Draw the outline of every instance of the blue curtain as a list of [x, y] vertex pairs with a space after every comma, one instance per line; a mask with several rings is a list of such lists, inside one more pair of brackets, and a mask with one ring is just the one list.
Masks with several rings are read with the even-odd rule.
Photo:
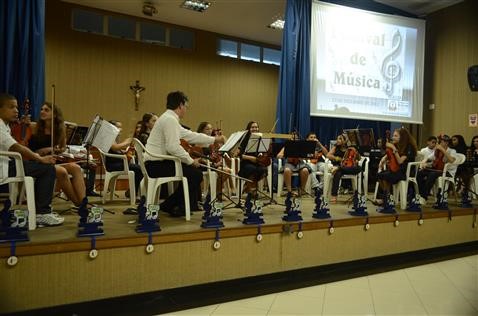
[[277, 131], [285, 133], [296, 130], [303, 136], [310, 130], [310, 71], [309, 60], [311, 9], [311, 0], [288, 0], [286, 5], [285, 24], [283, 35], [281, 64], [280, 68], [279, 89], [277, 105]]
[[[278, 119], [277, 132], [285, 133], [296, 129], [303, 138], [310, 131], [315, 131], [320, 139], [325, 144], [334, 138], [345, 129], [358, 127], [362, 128], [373, 128], [376, 138], [383, 136], [386, 130], [391, 130], [391, 123], [387, 122], [323, 117], [310, 117], [310, 68], [309, 57], [311, 22], [311, 6], [312, 0], [287, 0], [285, 16], [285, 25], [283, 33], [282, 54], [280, 71], [276, 118]], [[323, 1], [378, 12], [413, 17], [411, 14], [371, 0], [321, 0]]]
[[45, 100], [44, 77], [45, 77], [44, 54], [45, 47], [44, 43], [45, 27], [45, 0], [1, 0], [0, 5], [0, 92], [6, 92], [15, 96], [19, 103], [20, 108], [25, 98], [29, 98], [32, 106], [30, 114], [35, 118], [38, 116], [39, 108]]

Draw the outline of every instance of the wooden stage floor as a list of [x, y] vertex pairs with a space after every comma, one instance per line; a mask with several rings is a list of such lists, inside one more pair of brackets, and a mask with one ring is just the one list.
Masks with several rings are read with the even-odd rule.
[[[404, 211], [397, 207], [397, 214], [393, 215], [377, 213], [377, 206], [367, 201], [368, 217], [355, 217], [348, 214], [351, 209], [351, 195], [342, 195], [336, 204], [329, 205], [331, 218], [320, 220], [313, 218], [314, 201], [313, 197], [303, 197], [301, 207], [303, 220], [300, 229], [307, 230], [335, 227], [353, 226], [389, 222], [393, 225], [396, 220], [403, 221], [418, 220], [421, 215], [423, 219], [476, 214], [476, 199], [473, 207], [467, 209], [459, 207], [453, 197], [449, 202], [450, 212], [433, 209], [431, 200], [423, 210], [423, 214]], [[18, 253], [23, 255], [42, 254], [69, 251], [85, 250], [89, 249], [89, 238], [77, 238], [78, 215], [71, 211], [66, 211], [63, 215], [65, 220], [64, 224], [57, 227], [39, 228], [29, 232], [30, 241], [18, 243]], [[101, 199], [93, 197], [88, 200], [93, 203], [115, 212], [115, 214], [104, 213], [103, 218], [105, 235], [97, 238], [97, 245], [101, 248], [111, 248], [144, 244], [148, 234], [135, 233], [137, 215], [124, 215], [123, 211], [129, 207], [129, 201], [118, 199], [101, 206]], [[191, 216], [191, 221], [187, 221], [183, 218], [172, 218], [166, 213], [160, 211], [160, 221], [161, 231], [153, 234], [153, 243], [162, 243], [209, 239], [215, 239], [215, 229], [200, 228], [203, 212], [194, 212]], [[223, 220], [225, 227], [220, 229], [221, 234], [226, 237], [253, 235], [257, 234], [257, 225], [242, 225], [243, 213], [240, 208], [230, 208], [223, 211]], [[265, 222], [260, 229], [263, 234], [278, 232], [286, 230], [296, 231], [300, 228], [297, 222], [290, 223], [282, 221], [282, 216], [286, 206], [278, 204], [272, 204], [263, 207], [264, 218]], [[60, 213], [69, 209], [72, 203], [56, 198], [53, 202], [53, 209]], [[0, 245], [0, 257], [8, 256], [8, 244]], [[278, 197], [278, 203], [284, 203], [284, 197]], [[269, 201], [263, 198], [264, 203]]]

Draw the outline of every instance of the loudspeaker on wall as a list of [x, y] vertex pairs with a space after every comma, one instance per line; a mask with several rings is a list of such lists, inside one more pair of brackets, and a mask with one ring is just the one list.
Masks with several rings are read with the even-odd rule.
[[472, 65], [474, 66], [470, 66], [468, 70], [468, 81], [471, 91], [478, 91], [478, 65]]

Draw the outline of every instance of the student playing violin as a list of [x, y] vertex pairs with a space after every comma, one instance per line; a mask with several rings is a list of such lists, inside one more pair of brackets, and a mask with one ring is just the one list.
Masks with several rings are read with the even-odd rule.
[[[114, 154], [118, 154], [122, 155], [126, 154], [127, 148], [131, 146], [132, 140], [130, 137], [126, 138], [124, 141], [120, 142], [119, 138], [122, 130], [122, 123], [114, 120], [110, 120], [109, 122], [117, 127], [120, 131], [115, 141], [110, 148], [109, 153]], [[120, 171], [124, 169], [123, 160], [121, 159], [110, 157], [106, 157], [105, 162], [105, 169], [110, 172], [113, 171]], [[130, 161], [128, 165], [129, 170], [133, 171], [135, 176], [135, 184], [136, 194], [138, 191], [138, 189], [143, 176], [141, 169], [139, 165]], [[125, 197], [129, 198], [130, 194], [129, 189], [125, 193]]]
[[[448, 147], [451, 141], [449, 135], [440, 135], [438, 138], [439, 143], [435, 146], [435, 154], [433, 157], [425, 158], [421, 163], [417, 176], [417, 182], [421, 198], [420, 199], [420, 204], [425, 205], [429, 194], [437, 178], [442, 175], [445, 163], [453, 163], [455, 160], [456, 151]], [[452, 166], [448, 170], [449, 176], [454, 176], [458, 166]]]
[[324, 173], [327, 166], [324, 159], [329, 153], [326, 147], [322, 145], [315, 132], [309, 132], [306, 137], [306, 140], [311, 141], [316, 141], [316, 148], [314, 158], [309, 161], [308, 164], [312, 170], [314, 176], [311, 179], [311, 186], [314, 191], [319, 187], [323, 188], [324, 177], [320, 177], [320, 182], [315, 175], [317, 171]]
[[[244, 192], [249, 193], [257, 188], [257, 182], [259, 181], [267, 175], [267, 167], [262, 164], [259, 156], [252, 153], [245, 153], [247, 145], [247, 142], [243, 141], [239, 147], [239, 154], [241, 158], [240, 169], [238, 174], [239, 176], [254, 181], [252, 182], [247, 182], [244, 187]], [[250, 121], [246, 126], [246, 130], [251, 133], [255, 133], [259, 132], [259, 127], [258, 123], [254, 121]]]
[[360, 155], [355, 147], [351, 146], [347, 146], [347, 141], [345, 136], [341, 134], [337, 136], [336, 144], [330, 151], [327, 156], [331, 161], [333, 165], [331, 172], [333, 175], [331, 198], [330, 203], [336, 203], [337, 201], [338, 189], [342, 175], [349, 174], [358, 174], [362, 169], [358, 166], [358, 162], [360, 159]]
[[[40, 117], [34, 129], [29, 143], [29, 147], [32, 151], [36, 152], [42, 156], [53, 154], [60, 154], [64, 152], [66, 148], [66, 128], [61, 110], [57, 105], [52, 110], [52, 104], [45, 101], [40, 110]], [[57, 180], [56, 185], [67, 197], [75, 206], [79, 206], [86, 195], [86, 189], [81, 168], [76, 162], [68, 162], [55, 165], [56, 176]], [[51, 143], [52, 123], [52, 114], [53, 116], [53, 144]], [[54, 152], [52, 154], [52, 144]]]
[[[222, 178], [217, 183], [217, 188], [218, 192], [222, 192], [222, 185], [227, 182], [231, 191], [234, 191], [234, 183], [231, 176], [227, 175], [231, 174], [231, 169], [223, 165], [222, 158], [217, 151], [217, 150], [221, 144], [218, 143], [217, 145], [212, 145], [205, 147], [201, 147], [203, 153], [205, 157], [211, 161], [211, 166], [218, 169], [228, 173], [228, 174], [221, 173], [217, 172], [218, 176]], [[212, 125], [208, 122], [201, 122], [198, 127], [197, 132], [210, 136], [212, 136], [213, 129]]]
[[[284, 182], [286, 185], [287, 193], [290, 194], [292, 193], [292, 173], [296, 172], [299, 174], [301, 190], [305, 192], [305, 187], [307, 183], [309, 175], [312, 171], [312, 168], [308, 165], [304, 159], [296, 158], [288, 158], [285, 163], [284, 167], [278, 172], [283, 172]], [[285, 150], [284, 146], [277, 155], [278, 160], [284, 157]], [[278, 192], [279, 194], [283, 192]], [[295, 139], [295, 133], [294, 136]]]
[[[394, 130], [392, 137], [392, 142], [386, 142], [386, 153], [379, 162], [379, 172], [377, 176], [380, 186], [384, 193], [385, 198], [389, 199], [389, 194], [391, 190], [391, 186], [401, 181], [406, 179], [406, 170], [408, 162], [413, 162], [416, 156], [417, 148], [415, 141], [406, 128], [402, 128]], [[377, 201], [378, 205], [384, 201]]]

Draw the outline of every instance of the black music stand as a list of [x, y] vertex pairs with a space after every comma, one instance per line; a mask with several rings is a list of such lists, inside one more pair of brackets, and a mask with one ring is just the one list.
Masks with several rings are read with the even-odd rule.
[[[257, 136], [246, 131], [246, 133], [241, 141], [241, 145], [243, 146], [244, 150], [244, 154], [252, 154], [256, 156], [256, 157], [260, 154], [264, 154], [268, 152], [270, 147], [271, 147], [271, 143], [272, 139], [270, 138], [264, 138], [261, 136]], [[241, 182], [239, 180], [239, 191], [238, 202], [236, 206], [238, 208], [242, 208], [241, 202], [242, 188]], [[269, 197], [264, 192], [256, 188], [256, 191], [263, 195]]]
[[[242, 143], [248, 135], [248, 131], [239, 131], [231, 134], [229, 138], [227, 139], [226, 143], [221, 146], [218, 151], [220, 153], [221, 159], [225, 159], [224, 156], [236, 149], [238, 145]], [[240, 203], [236, 203], [232, 200], [230, 196], [227, 195], [222, 192], [223, 182], [222, 177], [219, 177], [219, 183], [222, 191], [217, 194], [215, 200], [219, 197], [224, 197], [231, 202], [227, 205], [223, 207], [223, 210], [229, 208], [241, 208]], [[234, 205], [231, 207], [229, 206]], [[234, 161], [231, 162], [234, 163]], [[240, 202], [240, 197], [239, 200]]]

